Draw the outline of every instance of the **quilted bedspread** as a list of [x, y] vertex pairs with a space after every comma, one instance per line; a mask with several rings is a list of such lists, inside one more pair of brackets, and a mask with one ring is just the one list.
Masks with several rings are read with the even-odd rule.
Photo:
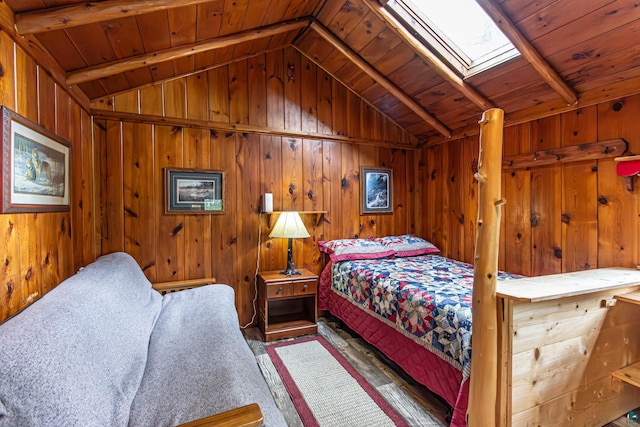
[[[416, 257], [345, 261], [334, 263], [332, 269], [332, 283], [333, 291], [403, 334], [462, 372], [463, 382], [467, 379], [470, 373], [471, 341], [471, 314], [473, 271], [473, 265], [435, 255], [425, 255]], [[498, 281], [520, 277], [500, 271]]]

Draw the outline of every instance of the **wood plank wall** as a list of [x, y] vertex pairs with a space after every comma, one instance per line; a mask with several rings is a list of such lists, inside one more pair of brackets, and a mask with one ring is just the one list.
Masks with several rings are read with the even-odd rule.
[[[316, 244], [318, 240], [361, 236], [365, 237], [412, 232], [414, 227], [414, 151], [339, 142], [320, 138], [308, 138], [217, 130], [215, 126], [207, 127], [168, 126], [157, 123], [129, 121], [96, 120], [96, 131], [102, 159], [103, 253], [125, 250], [136, 258], [152, 282], [186, 279], [213, 276], [235, 288], [240, 321], [244, 325], [253, 320], [254, 278], [257, 271], [285, 268], [286, 244], [280, 239], [269, 239], [269, 216], [259, 214], [261, 195], [266, 192], [274, 193], [274, 210], [327, 211], [318, 224], [313, 215], [302, 215], [311, 237], [294, 243], [295, 263], [317, 273], [321, 272], [322, 260]], [[315, 134], [340, 135], [406, 144], [411, 137], [291, 47], [180, 79], [95, 101], [93, 107], [128, 113], [242, 124]], [[226, 170], [225, 214], [221, 215], [163, 215], [163, 167], [177, 167]], [[394, 215], [359, 216], [359, 165], [391, 166], [394, 172]]]
[[0, 32], [0, 103], [34, 122], [38, 123], [71, 143], [71, 212], [53, 213], [0, 214], [0, 253], [3, 257], [0, 279], [0, 321], [15, 313], [50, 290], [80, 267], [94, 260], [98, 253], [97, 246], [94, 202], [92, 182], [93, 160], [91, 116], [60, 85], [56, 84], [49, 72], [39, 66], [33, 58], [4, 31]]
[[[500, 258], [499, 268], [515, 273], [532, 276], [611, 266], [634, 267], [640, 263], [640, 183], [636, 177], [634, 192], [627, 191], [624, 180], [617, 176], [613, 158], [526, 169], [505, 171], [503, 175], [503, 194], [507, 201], [502, 218]], [[417, 200], [424, 220], [416, 224], [416, 231], [433, 241], [448, 256], [472, 263], [477, 211], [477, 184], [473, 178], [472, 164], [478, 155], [478, 137], [464, 139], [420, 150], [418, 154]], [[640, 153], [640, 96], [634, 96], [511, 127], [505, 129], [505, 155], [530, 153], [545, 149], [565, 147], [617, 138], [628, 140], [630, 153]]]

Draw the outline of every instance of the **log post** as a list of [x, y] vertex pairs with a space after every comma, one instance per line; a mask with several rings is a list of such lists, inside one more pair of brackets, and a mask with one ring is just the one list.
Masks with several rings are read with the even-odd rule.
[[506, 202], [501, 197], [501, 187], [503, 131], [504, 111], [499, 108], [485, 111], [480, 122], [480, 136], [478, 170], [475, 176], [478, 182], [478, 209], [474, 270], [472, 318], [472, 355], [467, 425], [471, 427], [497, 426], [498, 382], [498, 345], [496, 284], [498, 268], [498, 258], [501, 206]]

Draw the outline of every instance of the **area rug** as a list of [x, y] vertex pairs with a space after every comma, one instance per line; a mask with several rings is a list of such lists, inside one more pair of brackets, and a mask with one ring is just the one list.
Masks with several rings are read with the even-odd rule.
[[281, 377], [284, 384], [305, 427], [384, 426], [409, 426], [404, 420], [348, 361], [322, 337], [315, 336], [306, 338], [267, 345], [266, 350]]

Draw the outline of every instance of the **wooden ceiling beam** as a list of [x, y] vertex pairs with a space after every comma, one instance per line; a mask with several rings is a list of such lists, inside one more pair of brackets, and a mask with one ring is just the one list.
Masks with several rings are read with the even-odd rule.
[[510, 41], [517, 48], [521, 54], [550, 86], [566, 101], [568, 105], [575, 105], [578, 101], [578, 95], [564, 80], [557, 72], [542, 56], [537, 50], [524, 36], [497, 4], [494, 0], [476, 0], [481, 7], [482, 7]]
[[[17, 34], [15, 27], [15, 15], [5, 1], [0, 1], [0, 27], [17, 46], [16, 51], [21, 49], [36, 62], [41, 69], [45, 69], [60, 88], [68, 93], [70, 97], [74, 99], [82, 109], [88, 112], [90, 108], [90, 101], [86, 94], [77, 87], [67, 87], [66, 82], [66, 73], [60, 64], [48, 53], [46, 49], [35, 36], [28, 36], [24, 37]], [[7, 80], [6, 73], [9, 73], [7, 66], [11, 71], [14, 65], [6, 60], [3, 60], [0, 69], [0, 75], [4, 76], [3, 80]]]
[[336, 49], [344, 55], [365, 73], [388, 91], [392, 95], [445, 137], [448, 138], [451, 136], [451, 130], [428, 112], [412, 98], [368, 63], [342, 41], [317, 21], [314, 21], [311, 26], [313, 30]]
[[382, 5], [380, 0], [363, 0], [364, 4], [380, 19], [384, 22], [406, 43], [438, 74], [447, 81], [467, 99], [483, 110], [494, 108], [494, 105], [456, 73], [436, 55], [432, 52], [419, 40]]
[[122, 73], [131, 70], [204, 52], [211, 50], [232, 46], [245, 42], [272, 36], [303, 28], [309, 25], [310, 19], [286, 21], [280, 23], [232, 34], [196, 43], [144, 54], [78, 70], [67, 74], [67, 85], [75, 85]]
[[[505, 114], [505, 127], [513, 126], [537, 120], [543, 118], [578, 110], [605, 102], [609, 102], [616, 99], [640, 95], [640, 76], [625, 80], [621, 82], [616, 81], [608, 85], [591, 89], [580, 94], [579, 104], [568, 105], [564, 100], [560, 99], [539, 104], [529, 108]], [[451, 138], [433, 137], [426, 140], [422, 140], [418, 145], [420, 147], [430, 147], [466, 137], [474, 136], [479, 133], [479, 127], [476, 123], [459, 128], [452, 132]]]
[[179, 118], [104, 110], [100, 109], [91, 109], [91, 116], [96, 120], [119, 120], [129, 122], [182, 127], [200, 129], [209, 129], [228, 132], [243, 132], [279, 136], [289, 138], [301, 138], [332, 141], [369, 146], [376, 146], [412, 150], [416, 148], [414, 142], [401, 143], [394, 141], [383, 139], [352, 137], [344, 135], [338, 135], [290, 130], [256, 125], [222, 122], [194, 119]]
[[98, 2], [87, 2], [59, 8], [40, 10], [15, 14], [16, 28], [20, 35], [34, 34], [59, 29], [64, 29], [108, 20], [150, 13], [156, 11], [201, 4], [212, 0], [146, 0], [142, 1], [120, 0], [110, 0]]

